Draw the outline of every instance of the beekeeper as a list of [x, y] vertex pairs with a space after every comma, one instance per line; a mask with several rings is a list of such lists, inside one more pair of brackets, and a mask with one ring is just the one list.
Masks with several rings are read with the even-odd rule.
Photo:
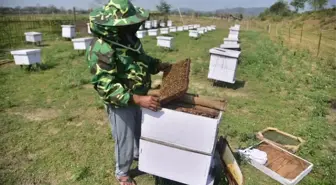
[[149, 17], [149, 13], [143, 9], [134, 6], [127, 0], [110, 0], [109, 3], [102, 8], [97, 8], [90, 13], [90, 28], [94, 38], [86, 54], [87, 61], [90, 71], [93, 76], [91, 81], [95, 90], [106, 105], [109, 120], [111, 124], [113, 137], [115, 142], [115, 155], [116, 167], [115, 176], [121, 185], [135, 185], [135, 181], [129, 176], [129, 171], [133, 160], [139, 157], [139, 145], [141, 122], [141, 107], [147, 108], [153, 111], [157, 111], [160, 106], [158, 98], [146, 95], [151, 86], [151, 74], [156, 74], [169, 68], [170, 64], [161, 62], [160, 60], [147, 55], [144, 51], [140, 40], [136, 37], [136, 33], [139, 28]]

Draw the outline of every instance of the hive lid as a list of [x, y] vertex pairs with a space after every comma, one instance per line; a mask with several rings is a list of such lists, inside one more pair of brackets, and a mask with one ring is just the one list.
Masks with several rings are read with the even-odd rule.
[[236, 51], [227, 49], [217, 48], [213, 48], [208, 51], [212, 54], [221, 55], [221, 56], [225, 56], [233, 58], [239, 58], [240, 53], [241, 53], [240, 51]]
[[14, 55], [25, 55], [35, 53], [37, 53], [41, 51], [41, 49], [27, 49], [23, 50], [19, 50], [11, 51], [11, 54]]
[[157, 39], [162, 40], [172, 40], [174, 38], [172, 37], [158, 36]]
[[172, 66], [169, 70], [165, 71], [163, 76], [162, 87], [160, 91], [160, 101], [162, 105], [166, 104], [173, 100], [177, 99], [184, 95], [187, 91], [188, 89], [189, 81], [190, 65], [191, 61], [190, 59], [186, 59], [186, 60], [178, 62], [172, 65]]
[[220, 44], [220, 48], [227, 49], [239, 49], [240, 48], [240, 44], [222, 44], [221, 46]]
[[86, 37], [84, 38], [80, 38], [72, 39], [73, 42], [77, 42], [84, 41], [92, 40], [94, 38], [92, 37]]
[[25, 35], [42, 35], [42, 33], [38, 32], [25, 32]]
[[74, 25], [61, 25], [62, 28], [74, 28], [76, 26]]
[[237, 41], [238, 42], [239, 41], [238, 37], [227, 37], [229, 38], [224, 38], [224, 41]]
[[248, 161], [250, 164], [270, 177], [282, 184], [289, 185], [294, 185], [298, 183], [312, 170], [313, 164], [308, 161], [285, 150], [279, 147], [274, 144], [267, 141], [262, 141], [256, 145], [247, 149], [257, 149], [262, 151], [267, 154], [267, 163], [263, 165], [259, 163], [252, 159]]

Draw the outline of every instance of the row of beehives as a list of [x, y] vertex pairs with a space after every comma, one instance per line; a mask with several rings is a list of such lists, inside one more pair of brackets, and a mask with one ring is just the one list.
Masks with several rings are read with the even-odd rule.
[[210, 49], [210, 54], [211, 54], [209, 67], [208, 78], [210, 79], [234, 84], [235, 83], [235, 79], [238, 62], [238, 59], [240, 55], [239, 33], [240, 29], [240, 25], [236, 24], [235, 26], [231, 27], [230, 26], [229, 34], [227, 38], [224, 38], [224, 43], [218, 48], [214, 48]]
[[[174, 37], [162, 36], [158, 36], [157, 39], [157, 46], [171, 49], [174, 48]], [[201, 27], [197, 26], [198, 28], [195, 30], [189, 30], [189, 36], [194, 38], [198, 38], [199, 36], [199, 34], [203, 34], [209, 31], [217, 29], [216, 28], [216, 26]], [[161, 34], [167, 34], [169, 33], [168, 28], [161, 28]], [[148, 30], [148, 35], [151, 36], [155, 36], [157, 35], [157, 31], [154, 31], [154, 33], [151, 33], [151, 30]], [[173, 31], [171, 32], [175, 32], [177, 31], [176, 27], [172, 29]], [[138, 37], [143, 39], [144, 35], [141, 35], [143, 37], [139, 37], [139, 34]], [[184, 29], [180, 29], [180, 31], [184, 31]], [[184, 27], [187, 29], [189, 26]], [[145, 33], [143, 33], [144, 31], [143, 32], [142, 30], [142, 34], [147, 34]]]
[[161, 21], [160, 22], [158, 25], [159, 20], [158, 22], [158, 20], [152, 20], [150, 21], [145, 21], [144, 25], [141, 25], [139, 29], [142, 30], [145, 28], [145, 29], [149, 29], [161, 27], [166, 27], [166, 24], [167, 26], [168, 27], [172, 27], [173, 25], [172, 21], [170, 20], [167, 21], [167, 24], [165, 22]]

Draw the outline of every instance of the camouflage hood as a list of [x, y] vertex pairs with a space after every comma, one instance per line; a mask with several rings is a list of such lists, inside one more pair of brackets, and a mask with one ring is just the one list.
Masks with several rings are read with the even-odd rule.
[[108, 4], [102, 8], [98, 8], [94, 10], [90, 13], [90, 21], [91, 25], [94, 24], [105, 27], [112, 27], [125, 26], [130, 25], [137, 24], [146, 20], [149, 16], [149, 12], [144, 10], [144, 9], [133, 6], [133, 4], [127, 0], [110, 0]]

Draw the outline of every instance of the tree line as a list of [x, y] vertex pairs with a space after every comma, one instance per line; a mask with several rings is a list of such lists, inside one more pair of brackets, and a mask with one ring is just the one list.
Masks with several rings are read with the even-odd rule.
[[[282, 0], [278, 0], [277, 2], [273, 4], [270, 8], [268, 8], [258, 16], [263, 20], [267, 18], [265, 17], [271, 16], [275, 16], [282, 17], [289, 16], [293, 14], [297, 13], [301, 10], [304, 10], [308, 4], [314, 10], [312, 11], [316, 11], [324, 9], [327, 5], [328, 4], [328, 0], [292, 0], [290, 4], [286, 1]], [[295, 10], [293, 11], [292, 12], [290, 5]]]
[[[73, 13], [73, 9], [67, 9], [63, 7], [57, 8], [56, 6], [52, 5], [47, 6], [43, 6], [35, 5], [37, 6], [33, 6], [21, 7], [20, 6], [14, 7], [0, 7], [0, 13], [1, 15], [8, 14], [71, 14]], [[89, 13], [89, 10], [77, 9], [76, 8], [76, 12], [80, 14], [85, 14]]]

